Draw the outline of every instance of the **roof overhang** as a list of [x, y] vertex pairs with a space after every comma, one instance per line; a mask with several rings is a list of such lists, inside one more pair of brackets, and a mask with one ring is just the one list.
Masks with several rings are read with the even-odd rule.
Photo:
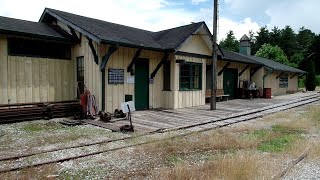
[[173, 49], [164, 49], [149, 47], [148, 46], [136, 45], [125, 43], [117, 42], [115, 41], [101, 40], [100, 43], [103, 44], [118, 46], [126, 47], [130, 48], [134, 48], [146, 50], [150, 50], [160, 52], [164, 52], [168, 53], [175, 52], [175, 50]]
[[8, 36], [12, 36], [26, 38], [32, 38], [44, 40], [56, 41], [68, 43], [72, 43], [74, 42], [70, 39], [66, 38], [62, 38], [50, 36], [42, 35], [38, 34], [26, 33], [24, 32], [12, 31], [0, 29], [0, 34], [3, 34]]
[[62, 17], [51, 11], [47, 8], [45, 8], [45, 9], [41, 16], [39, 20], [39, 22], [45, 22], [45, 20], [48, 15], [53, 17], [67, 25], [68, 25], [79, 32], [87, 36], [91, 39], [95, 41], [96, 42], [101, 43], [102, 40], [98, 37], [87, 31], [81, 28], [73, 23]]

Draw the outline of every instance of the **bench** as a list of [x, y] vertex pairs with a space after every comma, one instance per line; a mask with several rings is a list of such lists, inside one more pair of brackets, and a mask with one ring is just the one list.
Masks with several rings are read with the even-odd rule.
[[[224, 101], [228, 101], [228, 100], [230, 96], [231, 95], [226, 95], [224, 94], [224, 90], [222, 89], [217, 89], [216, 92], [216, 100], [217, 102]], [[206, 102], [208, 102], [210, 100], [211, 96], [211, 90], [206, 90]]]

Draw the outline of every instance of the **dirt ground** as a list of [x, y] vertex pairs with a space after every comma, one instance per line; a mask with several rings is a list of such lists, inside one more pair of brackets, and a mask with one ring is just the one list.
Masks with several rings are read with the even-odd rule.
[[[276, 176], [294, 160], [310, 148], [310, 154], [296, 167], [292, 169], [282, 178], [287, 179], [294, 179], [301, 177], [306, 179], [319, 178], [320, 148], [318, 143], [320, 139], [320, 103], [313, 104], [301, 107], [267, 116], [262, 118], [220, 129], [165, 141], [96, 155], [69, 161], [32, 168], [25, 169], [14, 172], [1, 174], [2, 179], [222, 179], [270, 179]], [[5, 125], [0, 125], [0, 157], [5, 157], [20, 153], [32, 152], [57, 147], [63, 147], [100, 140], [125, 137], [129, 134], [116, 133], [100, 128], [87, 125], [83, 126], [65, 127], [56, 121], [36, 121]], [[58, 152], [48, 157], [37, 157], [26, 159], [30, 163], [61, 156], [75, 155], [79, 152], [70, 150], [62, 153]], [[103, 147], [85, 149], [89, 152]], [[0, 168], [6, 167], [6, 164], [0, 164]]]

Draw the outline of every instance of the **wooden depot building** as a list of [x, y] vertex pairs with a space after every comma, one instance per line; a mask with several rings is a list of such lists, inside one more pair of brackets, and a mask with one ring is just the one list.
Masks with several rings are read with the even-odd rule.
[[[210, 70], [206, 68], [211, 62], [211, 35], [204, 21], [157, 32], [153, 32], [103, 21], [52, 9], [46, 8], [38, 22], [32, 22], [4, 17], [0, 17], [0, 104], [65, 101], [77, 98], [77, 84], [83, 84], [95, 96], [101, 110], [112, 112], [120, 107], [121, 103], [133, 99], [138, 110], [158, 108], [180, 108], [204, 105], [206, 96], [210, 86]], [[236, 98], [236, 89], [240, 88], [243, 81], [254, 81], [259, 88], [271, 87], [274, 94], [284, 93], [288, 91], [297, 91], [298, 75], [304, 73], [303, 71], [280, 64], [270, 60], [224, 50], [220, 48], [217, 73], [218, 77], [217, 87], [221, 94], [229, 94]], [[241, 49], [248, 52], [250, 48], [244, 45]], [[80, 85], [80, 91], [84, 91], [84, 87]], [[230, 89], [230, 84], [235, 87]]]

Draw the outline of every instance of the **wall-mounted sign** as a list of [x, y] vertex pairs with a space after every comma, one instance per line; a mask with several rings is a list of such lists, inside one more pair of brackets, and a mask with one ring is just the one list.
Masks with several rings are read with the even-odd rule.
[[108, 84], [124, 84], [124, 69], [115, 69], [109, 68], [108, 71]]
[[288, 76], [287, 75], [285, 76], [280, 77], [279, 82], [279, 87], [282, 88], [287, 88], [288, 86]]
[[127, 84], [134, 84], [134, 76], [127, 76]]

